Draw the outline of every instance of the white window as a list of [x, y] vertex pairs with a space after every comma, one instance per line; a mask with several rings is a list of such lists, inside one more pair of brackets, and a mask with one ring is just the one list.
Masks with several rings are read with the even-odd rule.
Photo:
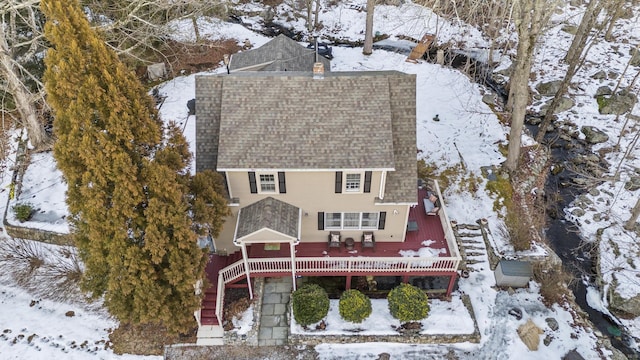
[[379, 217], [379, 213], [377, 212], [373, 212], [369, 213], [365, 212], [366, 213], [362, 213], [361, 226], [361, 228], [366, 229], [377, 229], [378, 227]]
[[364, 229], [377, 229], [379, 221], [379, 212], [348, 212], [344, 213], [338, 212], [333, 213], [325, 213], [325, 219], [324, 228], [328, 230], [334, 230], [349, 229], [353, 230]]
[[341, 229], [342, 219], [342, 213], [337, 212], [339, 213], [325, 213], [325, 229]]
[[359, 229], [360, 225], [360, 213], [343, 213], [343, 229]]
[[346, 173], [345, 176], [345, 192], [360, 192], [361, 190], [361, 178], [362, 174], [358, 173]]
[[276, 178], [275, 174], [259, 174], [259, 185], [260, 193], [275, 193], [276, 191]]

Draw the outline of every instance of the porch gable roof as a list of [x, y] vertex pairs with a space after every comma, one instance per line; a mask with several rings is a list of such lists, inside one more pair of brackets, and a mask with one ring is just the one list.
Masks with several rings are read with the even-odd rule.
[[234, 237], [234, 241], [239, 241], [257, 233], [266, 231], [274, 233], [274, 235], [281, 234], [283, 238], [295, 239], [299, 239], [300, 209], [297, 207], [271, 197], [267, 197], [241, 209], [238, 217], [236, 233]]

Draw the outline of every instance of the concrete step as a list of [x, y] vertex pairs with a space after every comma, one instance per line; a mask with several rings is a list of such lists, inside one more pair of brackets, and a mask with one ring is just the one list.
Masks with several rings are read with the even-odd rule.
[[224, 345], [224, 343], [223, 338], [197, 338], [196, 345], [201, 346], [219, 346]]
[[222, 327], [223, 326], [215, 325], [203, 325], [198, 329], [197, 336], [199, 338], [222, 338], [224, 335], [224, 331]]

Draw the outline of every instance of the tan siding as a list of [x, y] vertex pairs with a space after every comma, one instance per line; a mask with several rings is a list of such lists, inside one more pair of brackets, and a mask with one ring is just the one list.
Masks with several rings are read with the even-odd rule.
[[[301, 208], [302, 212], [302, 227], [301, 242], [319, 242], [327, 240], [328, 230], [317, 231], [317, 222], [318, 212], [376, 212], [387, 211], [385, 230], [373, 230], [376, 236], [376, 241], [388, 241], [399, 242], [403, 241], [406, 227], [406, 221], [409, 209], [409, 205], [375, 205], [375, 199], [379, 194], [379, 190], [382, 172], [372, 172], [371, 193], [335, 193], [335, 172], [286, 172], [286, 194], [250, 194], [248, 172], [228, 172], [229, 183], [234, 197], [240, 199], [240, 207], [244, 207], [269, 196]], [[363, 230], [342, 230], [343, 237], [353, 237], [359, 242]], [[233, 230], [235, 226], [235, 216], [232, 225], [226, 222], [224, 233], [220, 236], [233, 236]], [[233, 229], [229, 235], [228, 228]], [[364, 177], [361, 184], [364, 186]], [[394, 214], [395, 209], [398, 214]]]

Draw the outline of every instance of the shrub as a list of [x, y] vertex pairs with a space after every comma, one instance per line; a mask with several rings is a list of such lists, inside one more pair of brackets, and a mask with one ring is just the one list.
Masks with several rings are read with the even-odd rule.
[[340, 315], [344, 320], [355, 323], [360, 323], [364, 320], [371, 314], [372, 310], [371, 302], [369, 298], [358, 290], [348, 290], [343, 292], [340, 298], [339, 305], [339, 311]]
[[327, 292], [321, 287], [315, 284], [307, 284], [292, 293], [292, 305], [294, 318], [299, 325], [306, 326], [318, 322], [324, 318], [327, 314], [329, 309], [329, 298]]
[[20, 222], [24, 222], [29, 220], [32, 217], [34, 210], [32, 205], [28, 203], [19, 203], [21, 204], [17, 204], [12, 208], [14, 212], [16, 217]]
[[402, 322], [417, 321], [421, 320], [427, 317], [429, 311], [428, 296], [421, 290], [413, 285], [403, 283], [391, 290], [387, 298], [388, 300], [388, 304], [391, 315]]

